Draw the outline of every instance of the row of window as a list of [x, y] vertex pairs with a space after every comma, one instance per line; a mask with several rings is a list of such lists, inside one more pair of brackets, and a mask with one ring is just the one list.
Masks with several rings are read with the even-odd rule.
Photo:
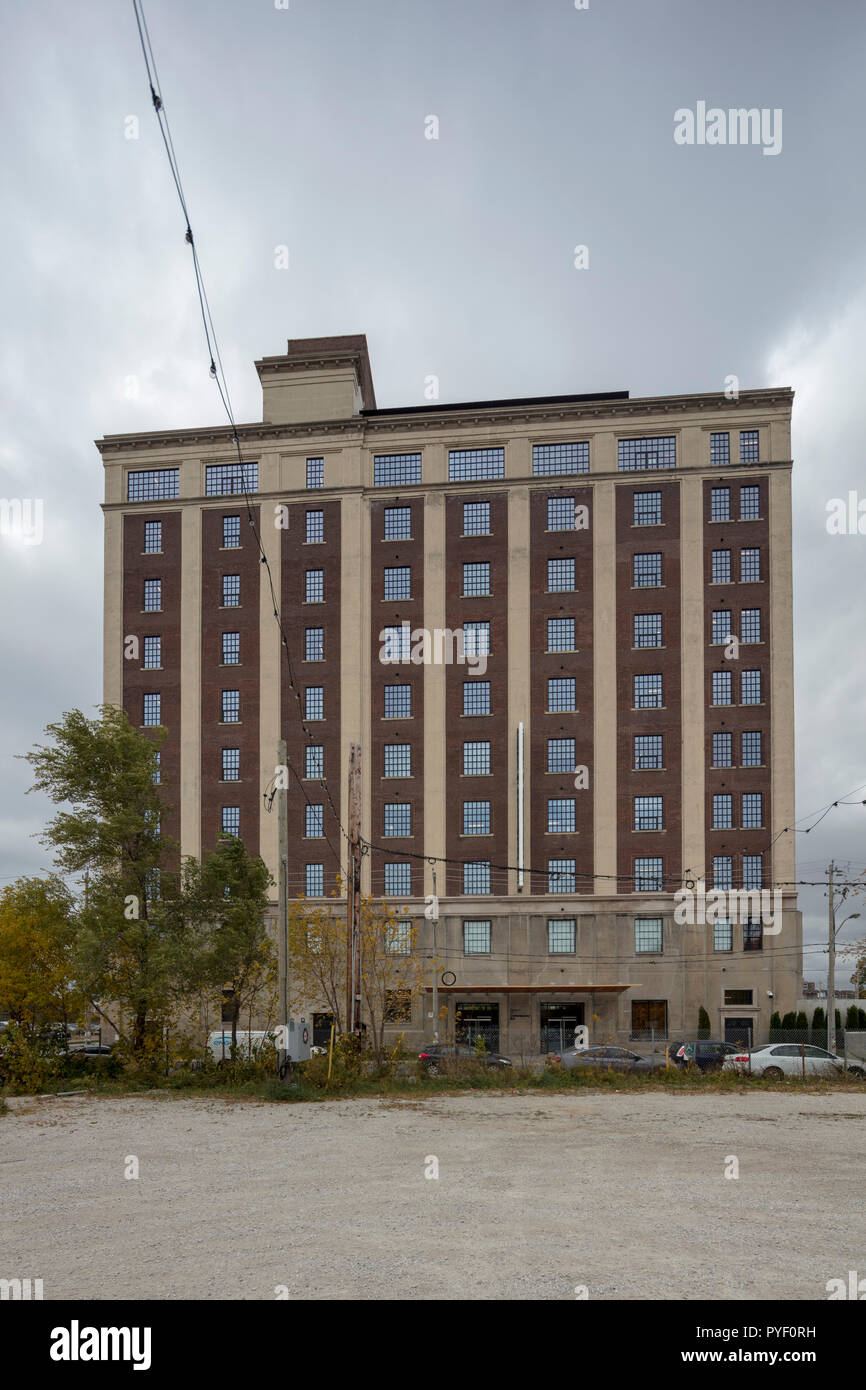
[[[659, 613], [640, 613], [633, 616], [633, 648], [661, 648], [663, 644], [663, 616]], [[741, 644], [756, 644], [762, 641], [761, 608], [741, 609], [738, 638]], [[727, 645], [733, 633], [733, 615], [731, 610], [712, 610], [711, 627], [711, 644], [716, 645]]]
[[[571, 858], [548, 859], [546, 874], [548, 894], [575, 894], [577, 889], [578, 878], [575, 859]], [[635, 892], [664, 892], [663, 862], [660, 856], [634, 858], [633, 886]], [[488, 896], [492, 894], [490, 860], [463, 863], [462, 895], [467, 896]], [[743, 854], [742, 859], [742, 887], [750, 892], [763, 887], [763, 854]], [[716, 856], [713, 861], [714, 889], [728, 890], [733, 888], [733, 856]], [[323, 895], [324, 865], [307, 863], [305, 867], [306, 896]], [[387, 886], [394, 878], [389, 878], [389, 871], [402, 869], [407, 887], [403, 895], [409, 896], [410, 867], [409, 863], [402, 865], [386, 865], [386, 892], [401, 895], [400, 891]], [[585, 874], [580, 878], [587, 882], [592, 876]]]
[[[534, 476], [575, 475], [590, 472], [589, 440], [532, 445], [532, 470]], [[676, 467], [676, 436], [618, 439], [618, 471], [635, 471]], [[505, 477], [505, 448], [499, 447], [449, 450], [449, 481], [499, 480]], [[219, 496], [258, 492], [258, 462], [207, 465], [205, 469], [205, 496]], [[179, 467], [129, 471], [127, 481], [127, 501], [172, 500], [179, 496]], [[373, 485], [387, 487], [421, 484], [422, 478], [422, 453], [374, 455]], [[710, 461], [714, 466], [731, 464], [730, 432], [712, 432], [710, 436]], [[740, 432], [740, 462], [758, 462], [758, 430], [744, 430]], [[324, 487], [324, 458], [306, 458], [306, 488], [316, 489]]]
[[[664, 925], [662, 917], [639, 917], [634, 920], [634, 950], [636, 954], [664, 954]], [[577, 918], [548, 918], [547, 923], [548, 955], [576, 955]], [[493, 922], [489, 919], [463, 920], [463, 954], [491, 954]], [[734, 944], [734, 923], [728, 919], [715, 922], [713, 949], [717, 952], [732, 952]], [[743, 950], [761, 950], [763, 946], [763, 928], [760, 920], [748, 920], [743, 925]], [[403, 947], [404, 937], [394, 939], [390, 946], [393, 953], [409, 950], [408, 943]]]

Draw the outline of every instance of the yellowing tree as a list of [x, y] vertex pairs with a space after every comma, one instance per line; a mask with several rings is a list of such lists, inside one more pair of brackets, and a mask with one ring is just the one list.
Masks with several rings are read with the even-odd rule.
[[0, 1003], [12, 1019], [29, 1033], [51, 1023], [76, 1021], [81, 1017], [83, 1000], [76, 986], [73, 959], [76, 932], [72, 896], [58, 878], [23, 877], [0, 892]]

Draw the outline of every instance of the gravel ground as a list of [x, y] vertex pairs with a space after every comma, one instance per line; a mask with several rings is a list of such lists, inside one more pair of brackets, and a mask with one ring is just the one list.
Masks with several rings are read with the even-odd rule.
[[[572, 1095], [471, 1094], [420, 1100], [353, 1100], [303, 1104], [269, 1104], [153, 1096], [16, 1100], [0, 1123], [0, 1277], [42, 1277], [45, 1298], [200, 1299], [273, 1299], [282, 1285], [292, 1299], [575, 1299], [578, 1285], [599, 1299], [822, 1299], [828, 1279], [866, 1270], [863, 1164], [866, 1097], [849, 1093], [646, 1094], [585, 1092]], [[139, 1159], [139, 1179], [123, 1176], [128, 1155]], [[739, 1160], [739, 1179], [724, 1177], [728, 1155]], [[425, 1178], [432, 1157], [438, 1159], [439, 1178]]]

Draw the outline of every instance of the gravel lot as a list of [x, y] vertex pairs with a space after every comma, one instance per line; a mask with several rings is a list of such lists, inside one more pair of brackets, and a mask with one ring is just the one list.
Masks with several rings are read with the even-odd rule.
[[[826, 1299], [825, 1281], [866, 1267], [863, 1167], [866, 1095], [764, 1092], [738, 1095], [586, 1092], [570, 1095], [467, 1094], [428, 1100], [359, 1100], [293, 1105], [153, 1097], [16, 1100], [0, 1123], [0, 1277], [42, 1277], [45, 1298], [273, 1299], [279, 1285], [294, 1299], [574, 1299], [576, 1286], [586, 1285], [590, 1299]], [[126, 1158], [139, 1158], [139, 1179], [124, 1178]], [[739, 1179], [723, 1176], [728, 1155], [739, 1159]], [[429, 1155], [438, 1158], [439, 1179], [424, 1178]]]

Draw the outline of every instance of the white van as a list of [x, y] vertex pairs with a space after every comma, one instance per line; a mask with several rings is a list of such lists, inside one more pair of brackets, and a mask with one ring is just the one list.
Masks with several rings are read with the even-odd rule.
[[[261, 1031], [238, 1030], [236, 1036], [238, 1058], [252, 1057], [268, 1042], [278, 1051], [283, 1050], [289, 1063], [310, 1060], [312, 1046], [312, 1026], [304, 1017], [290, 1019], [287, 1025], [278, 1026], [269, 1032]], [[209, 1033], [206, 1049], [215, 1062], [231, 1061], [232, 1037], [231, 1027]]]

